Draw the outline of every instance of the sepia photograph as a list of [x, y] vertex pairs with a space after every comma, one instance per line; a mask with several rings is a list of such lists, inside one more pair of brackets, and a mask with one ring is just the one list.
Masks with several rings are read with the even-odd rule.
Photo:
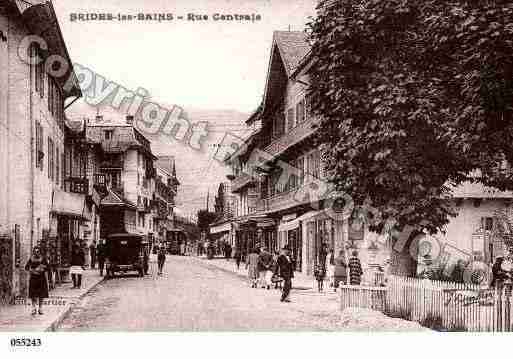
[[[42, 348], [49, 331], [63, 337], [68, 333], [95, 333], [99, 341], [110, 333], [159, 332], [164, 334], [230, 333], [232, 340], [242, 333], [316, 333], [351, 340], [351, 333], [416, 335], [512, 332], [513, 324], [513, 1], [499, 0], [0, 0], [0, 330], [12, 351]], [[298, 344], [306, 336], [286, 339]], [[265, 347], [265, 338], [252, 341]]]

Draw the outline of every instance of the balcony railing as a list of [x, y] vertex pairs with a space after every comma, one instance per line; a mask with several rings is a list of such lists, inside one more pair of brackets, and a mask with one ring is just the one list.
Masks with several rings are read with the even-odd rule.
[[113, 158], [101, 162], [100, 164], [100, 168], [104, 170], [116, 170], [123, 169], [124, 167], [124, 161], [120, 158]]
[[231, 189], [232, 193], [236, 193], [238, 192], [242, 189], [247, 186], [256, 184], [257, 181], [255, 177], [245, 173], [240, 173], [231, 183]]
[[89, 192], [89, 182], [87, 178], [77, 177], [69, 177], [64, 180], [65, 184], [65, 190], [72, 193], [75, 193], [87, 195]]
[[93, 182], [95, 186], [107, 187], [107, 181], [106, 176], [107, 175], [98, 173], [93, 175]]
[[278, 156], [291, 147], [297, 144], [310, 136], [316, 132], [314, 125], [319, 122], [318, 118], [312, 117], [307, 120], [299, 124], [288, 132], [266, 144], [263, 150], [268, 154], [274, 157]]
[[257, 202], [257, 212], [272, 212], [279, 211], [294, 207], [299, 205], [303, 205], [308, 203], [314, 200], [314, 198], [309, 198], [307, 189], [306, 185], [301, 187], [295, 188], [283, 193], [276, 194], [270, 197], [259, 199]]

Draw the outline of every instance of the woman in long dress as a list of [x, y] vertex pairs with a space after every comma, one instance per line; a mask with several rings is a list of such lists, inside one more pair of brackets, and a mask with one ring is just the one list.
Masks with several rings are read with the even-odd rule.
[[257, 286], [259, 275], [258, 266], [259, 260], [259, 256], [257, 250], [253, 249], [251, 252], [247, 257], [247, 259], [248, 279], [250, 283], [252, 288], [257, 288]]
[[334, 255], [334, 250], [330, 249], [326, 255], [325, 261], [326, 265], [326, 277], [328, 281], [330, 287], [334, 287], [334, 274], [335, 270]]
[[32, 255], [25, 267], [25, 270], [29, 271], [30, 275], [29, 284], [29, 294], [32, 304], [32, 315], [36, 315], [38, 312], [41, 316], [43, 313], [42, 308], [44, 299], [49, 297], [48, 282], [47, 274], [48, 264], [41, 254], [40, 252], [40, 248], [36, 246], [33, 250]]

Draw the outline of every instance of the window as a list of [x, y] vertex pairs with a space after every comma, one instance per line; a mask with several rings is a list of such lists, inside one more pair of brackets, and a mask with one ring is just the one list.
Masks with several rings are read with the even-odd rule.
[[65, 149], [62, 153], [61, 158], [61, 183], [64, 188], [64, 182], [66, 174], [66, 161], [65, 154], [66, 150]]
[[278, 111], [275, 116], [273, 124], [274, 125], [273, 130], [273, 137], [275, 138], [279, 137], [283, 135], [285, 131], [285, 118], [283, 113], [279, 112]]
[[314, 150], [314, 151], [307, 155], [307, 173], [315, 178], [319, 178], [320, 176], [320, 163], [319, 152], [318, 150]]
[[289, 108], [287, 112], [287, 130], [289, 131], [293, 128], [295, 127], [294, 108]]
[[105, 130], [104, 132], [105, 140], [111, 140], [113, 136], [113, 130]]
[[32, 63], [32, 67], [34, 68], [34, 83], [36, 92], [39, 93], [41, 98], [43, 98], [45, 89], [44, 90], [45, 82], [44, 84], [45, 72], [45, 68], [44, 61], [42, 61], [42, 57], [40, 48], [36, 45], [32, 45], [30, 52], [33, 60], [37, 55], [41, 60], [39, 64]]
[[55, 177], [56, 184], [59, 185], [60, 183], [60, 155], [59, 150], [60, 149], [56, 148], [56, 155], [55, 162], [56, 166]]
[[302, 155], [302, 157], [299, 157], [296, 162], [297, 166], [297, 170], [298, 169], [300, 173], [299, 172], [298, 182], [298, 186], [302, 186], [304, 183], [304, 179], [305, 175], [304, 166], [305, 159]]
[[42, 172], [43, 168], [44, 149], [43, 134], [43, 128], [38, 120], [37, 122], [36, 120], [35, 127], [35, 131], [36, 153], [36, 168], [39, 168]]
[[482, 220], [482, 226], [484, 230], [489, 231], [493, 230], [493, 218], [491, 217], [483, 217]]
[[55, 167], [54, 158], [55, 155], [54, 150], [54, 145], [53, 141], [49, 136], [48, 138], [48, 178], [53, 181], [54, 179], [54, 165]]
[[296, 123], [299, 124], [305, 121], [305, 101], [303, 98], [296, 106]]
[[311, 109], [311, 96], [309, 95], [307, 95], [304, 100], [304, 106], [305, 120], [307, 120], [312, 116]]
[[47, 96], [48, 102], [48, 108], [51, 114], [53, 115], [55, 114], [55, 110], [54, 105], [55, 105], [54, 98], [55, 93], [54, 92], [54, 83], [52, 78], [48, 75], [47, 77], [48, 93], [48, 98]]

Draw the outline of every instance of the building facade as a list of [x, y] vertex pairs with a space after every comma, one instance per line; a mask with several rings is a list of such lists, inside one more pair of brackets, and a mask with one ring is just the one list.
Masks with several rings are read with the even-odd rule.
[[107, 195], [101, 200], [101, 213], [102, 223], [100, 236], [104, 239], [111, 234], [120, 233], [130, 233], [142, 235], [151, 242], [155, 231], [152, 208], [154, 204], [153, 197], [155, 189], [156, 170], [154, 166], [157, 157], [152, 154], [150, 142], [133, 126], [133, 117], [127, 115], [126, 122], [116, 121], [109, 121], [98, 115], [95, 120], [88, 121], [86, 131], [87, 139], [89, 143], [100, 145], [102, 150], [102, 155], [99, 161], [99, 172], [105, 180], [108, 191]]
[[[66, 216], [75, 220], [73, 231], [78, 232], [82, 224], [91, 220], [91, 216], [85, 213], [86, 194], [72, 192], [66, 183], [67, 178], [63, 170], [65, 152], [69, 147], [66, 139], [68, 128], [65, 117], [64, 104], [67, 99], [80, 97], [81, 93], [75, 76], [71, 71], [59, 78], [53, 77], [46, 71], [45, 63], [50, 55], [59, 55], [72, 69], [72, 64], [67, 51], [52, 4], [47, 2], [22, 3], [8, 0], [0, 3], [0, 30], [2, 34], [0, 41], [0, 201], [1, 271], [0, 276], [2, 283], [0, 290], [3, 301], [8, 301], [14, 296], [27, 294], [27, 276], [23, 267], [35, 245], [43, 246], [45, 251], [52, 249], [52, 264], [55, 270], [67, 261], [64, 247], [70, 244], [61, 242], [50, 244], [49, 238], [59, 235], [59, 216]], [[20, 56], [19, 49], [28, 35], [37, 35], [47, 44], [47, 51], [42, 51], [39, 46], [31, 45], [26, 51], [29, 58], [39, 57], [40, 62], [30, 61]], [[75, 208], [59, 207], [58, 199], [63, 196], [73, 196], [84, 205], [79, 215]], [[63, 86], [68, 79], [71, 86]]]
[[333, 203], [327, 195], [330, 187], [324, 172], [321, 147], [315, 145], [313, 139], [319, 119], [310, 112], [308, 93], [310, 58], [310, 48], [303, 32], [274, 32], [263, 101], [256, 112], [247, 120], [247, 125], [255, 131], [225, 162], [233, 169], [229, 176], [232, 192], [237, 195], [238, 208], [235, 217], [229, 224], [223, 223], [223, 230], [230, 230], [235, 240], [233, 244], [246, 253], [256, 246], [265, 246], [276, 252], [286, 244], [291, 247], [297, 270], [309, 275], [313, 274], [313, 267], [322, 261], [325, 247], [333, 249], [336, 256], [342, 250], [347, 259], [356, 250], [364, 268], [364, 283], [372, 283], [377, 268], [391, 268], [392, 273], [404, 275], [415, 275], [423, 270], [423, 254], [414, 246], [422, 240], [435, 241], [445, 254], [438, 257], [440, 261], [451, 261], [441, 264], [449, 266], [459, 259], [473, 260], [480, 259], [488, 263], [504, 252], [504, 245], [491, 234], [491, 228], [496, 228], [499, 221], [497, 213], [508, 209], [511, 193], [500, 193], [469, 185], [463, 185], [454, 189], [452, 201], [458, 215], [450, 220], [445, 232], [435, 236], [405, 230], [394, 237], [374, 233], [347, 214], [333, 215]]

